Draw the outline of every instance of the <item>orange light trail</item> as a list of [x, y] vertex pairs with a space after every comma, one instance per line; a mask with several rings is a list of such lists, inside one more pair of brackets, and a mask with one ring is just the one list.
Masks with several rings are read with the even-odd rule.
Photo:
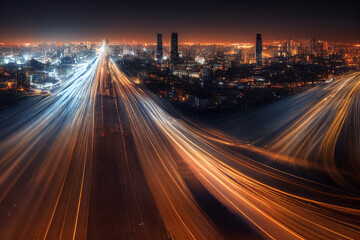
[[[137, 86], [119, 70], [115, 63], [109, 59], [104, 46], [89, 68], [82, 67], [61, 87], [45, 98], [28, 102], [25, 106], [14, 110], [10, 109], [0, 121], [0, 126], [10, 126], [6, 131], [0, 133], [0, 209], [0, 239], [87, 239], [94, 153], [95, 129], [102, 131], [100, 138], [113, 134], [120, 134], [121, 143], [116, 150], [124, 159], [115, 159], [117, 165], [121, 160], [125, 171], [115, 177], [127, 180], [132, 187], [136, 179], [130, 169], [131, 162], [136, 160], [129, 155], [137, 155], [145, 179], [142, 183], [151, 194], [168, 237], [174, 239], [222, 239], [223, 235], [199, 204], [190, 185], [196, 179], [223, 205], [237, 215], [242, 217], [265, 238], [274, 239], [360, 239], [360, 197], [290, 173], [272, 166], [272, 162], [293, 163], [297, 166], [321, 169], [324, 165], [326, 170], [334, 168], [334, 143], [339, 137], [339, 130], [358, 133], [359, 128], [348, 123], [358, 120], [358, 106], [360, 86], [358, 74], [348, 75], [320, 89], [312, 89], [307, 94], [323, 93], [321, 100], [304, 114], [298, 118], [275, 139], [268, 149], [248, 145], [215, 129], [203, 127], [190, 120], [179, 119], [168, 113], [171, 109], [146, 90]], [[134, 199], [134, 207], [127, 216], [111, 216], [115, 218], [125, 218], [130, 232], [134, 231], [130, 217], [141, 230], [141, 236], [149, 237], [150, 227], [146, 225], [144, 208], [135, 191], [127, 186], [120, 188], [124, 198]], [[112, 132], [106, 129], [105, 103], [113, 100], [115, 112]], [[321, 146], [320, 156], [325, 160], [310, 164], [307, 155], [317, 146]], [[359, 140], [355, 138], [349, 150], [359, 149]], [[358, 167], [356, 151], [350, 163]], [[101, 102], [99, 109], [95, 107], [97, 100]], [[99, 116], [100, 121], [95, 121], [95, 115]]]
[[[164, 166], [168, 164], [176, 165], [176, 159], [168, 155], [160, 155], [159, 150], [164, 151], [171, 146], [191, 168], [195, 175], [214, 196], [231, 210], [244, 216], [268, 237], [276, 239], [314, 238], [323, 239], [353, 239], [359, 237], [359, 218], [360, 211], [356, 205], [360, 202], [358, 197], [345, 196], [341, 193], [320, 184], [306, 180], [266, 166], [242, 155], [229, 150], [223, 146], [232, 144], [214, 136], [213, 132], [204, 138], [205, 131], [200, 132], [173, 118], [157, 105], [152, 98], [138, 88], [123, 74], [116, 67], [113, 62], [112, 69], [121, 101], [124, 105], [131, 120], [136, 141], [143, 159], [143, 167], [145, 171], [150, 171], [150, 164], [156, 163]], [[182, 189], [184, 196], [189, 194], [186, 186], [177, 184], [178, 188]], [[341, 199], [350, 202], [354, 201], [352, 207], [342, 206]], [[174, 178], [179, 178], [175, 170], [166, 172]], [[159, 174], [161, 170], [157, 169], [149, 174], [149, 178]], [[183, 222], [193, 227], [193, 222]], [[316, 200], [318, 198], [327, 200], [325, 202]], [[159, 193], [154, 193], [155, 199]], [[156, 132], [156, 137], [152, 134]], [[166, 181], [167, 177], [161, 181]]]

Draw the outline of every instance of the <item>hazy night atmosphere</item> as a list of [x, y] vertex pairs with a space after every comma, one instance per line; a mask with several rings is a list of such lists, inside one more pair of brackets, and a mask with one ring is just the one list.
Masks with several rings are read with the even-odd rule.
[[25, 40], [88, 40], [97, 41], [105, 37], [113, 41], [121, 41], [154, 42], [154, 34], [158, 32], [169, 33], [173, 31], [181, 33], [181, 40], [188, 42], [252, 42], [254, 33], [261, 32], [266, 38], [266, 42], [291, 38], [310, 38], [315, 36], [320, 39], [330, 41], [350, 41], [358, 44], [360, 36], [360, 17], [359, 10], [360, 5], [358, 1], [303, 1], [299, 2], [287, 1], [184, 1], [180, 3], [173, 1], [108, 1], [96, 2], [74, 1], [63, 1], [55, 3], [44, 1], [6, 1], [1, 5], [4, 10], [0, 16], [1, 22], [0, 28], [2, 41]]
[[189, 240], [320, 239], [360, 239], [360, 1], [180, 1], [36, 1], [6, 1], [1, 4], [0, 25], [0, 240], [61, 239]]

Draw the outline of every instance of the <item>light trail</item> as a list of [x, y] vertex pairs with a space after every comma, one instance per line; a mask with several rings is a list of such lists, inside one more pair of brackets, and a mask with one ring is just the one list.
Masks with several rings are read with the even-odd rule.
[[119, 99], [119, 104], [125, 108], [130, 122], [133, 127], [134, 136], [143, 168], [160, 213], [166, 227], [172, 237], [176, 239], [222, 239], [217, 231], [202, 212], [178, 171], [177, 165], [174, 157], [168, 147], [163, 145], [165, 140], [157, 128], [149, 128], [148, 117], [140, 109], [134, 94], [141, 93], [140, 89], [135, 88], [130, 82], [117, 68], [112, 61], [110, 67], [112, 74], [115, 89]]
[[[108, 150], [115, 151], [106, 154], [113, 162], [105, 158], [100, 161], [118, 168], [110, 179], [119, 179], [119, 202], [111, 202], [110, 210], [130, 207], [117, 216], [104, 216], [124, 225], [108, 228], [117, 233], [119, 228], [125, 232], [117, 235], [130, 239], [142, 238], [205, 239], [221, 239], [224, 235], [212, 222], [193, 195], [194, 191], [184, 179], [185, 175], [194, 175], [203, 186], [223, 205], [246, 220], [266, 238], [281, 239], [360, 239], [360, 198], [325, 185], [296, 176], [264, 163], [274, 161], [290, 162], [288, 155], [296, 155], [291, 160], [304, 167], [309, 165], [305, 158], [292, 153], [293, 147], [313, 138], [321, 147], [324, 159], [329, 159], [329, 169], [333, 160], [334, 141], [340, 137], [339, 129], [343, 129], [354, 142], [347, 146], [350, 152], [359, 148], [359, 139], [350, 133], [359, 132], [357, 125], [350, 124], [358, 121], [359, 81], [357, 75], [349, 75], [320, 89], [313, 89], [296, 97], [301, 99], [293, 102], [296, 109], [305, 102], [311, 104], [311, 100], [301, 100], [304, 95], [316, 96], [320, 99], [311, 109], [301, 108], [306, 114], [289, 114], [289, 119], [275, 126], [284, 130], [270, 150], [246, 145], [240, 141], [216, 130], [198, 126], [195, 122], [179, 120], [168, 113], [166, 106], [159, 104], [157, 98], [133, 84], [101, 50], [89, 69], [82, 67], [60, 88], [47, 98], [27, 102], [23, 105], [0, 113], [0, 127], [7, 130], [0, 132], [0, 239], [84, 239], [93, 237], [88, 235], [91, 195], [94, 180], [93, 171], [95, 138], [105, 139], [102, 144], [115, 140], [115, 149], [98, 144]], [[355, 167], [359, 155], [356, 150], [350, 157]], [[97, 226], [95, 220], [95, 227], [106, 227], [110, 222], [100, 222], [105, 226]], [[142, 170], [135, 169], [138, 160]], [[140, 195], [148, 191], [150, 196]], [[155, 226], [162, 230], [155, 230], [150, 227]], [[106, 106], [112, 101], [113, 108]], [[155, 209], [145, 209], [156, 205]]]
[[[300, 239], [304, 238], [329, 239], [355, 239], [360, 237], [359, 206], [359, 197], [348, 196], [327, 187], [266, 166], [224, 147], [232, 144], [221, 138], [217, 138], [213, 131], [209, 134], [203, 131], [199, 131], [172, 117], [159, 107], [156, 102], [133, 84], [112, 64], [112, 70], [120, 100], [123, 104], [131, 121], [133, 133], [141, 156], [144, 171], [148, 172], [147, 176], [158, 204], [166, 208], [166, 201], [170, 201], [176, 209], [178, 205], [183, 205], [179, 201], [191, 202], [191, 198], [181, 198], [181, 194], [188, 197], [189, 192], [186, 186], [177, 182], [181, 182], [177, 168], [176, 156], [166, 149], [174, 148], [181, 157], [189, 165], [196, 176], [213, 195], [230, 209], [244, 216], [266, 236], [277, 239]], [[187, 215], [193, 215], [196, 205], [182, 210], [183, 216], [166, 216], [169, 212], [165, 209], [162, 215], [166, 225], [172, 223], [174, 218], [179, 218], [182, 224], [194, 227], [194, 218], [187, 218]], [[191, 229], [186, 228], [183, 232], [189, 231], [199, 239], [203, 238], [199, 229]], [[160, 191], [170, 192], [171, 187], [174, 198], [164, 200]], [[175, 238], [179, 236], [178, 227], [170, 231]], [[164, 189], [164, 184], [175, 184]], [[206, 237], [216, 239], [215, 235], [211, 235]]]
[[334, 81], [318, 86], [306, 91], [239, 117], [234, 115], [221, 118], [217, 121], [225, 124], [214, 123], [220, 128], [232, 135], [255, 144], [258, 148], [252, 146], [253, 150], [273, 155], [278, 155], [283, 163], [305, 168], [312, 169], [322, 172], [343, 188], [359, 193], [360, 165], [359, 159], [360, 153], [358, 119], [359, 115], [360, 77], [359, 73], [355, 72], [338, 77]]
[[0, 158], [0, 217], [3, 225], [0, 229], [0, 239], [56, 239], [60, 238], [67, 239], [84, 238], [86, 231], [89, 188], [89, 180], [91, 172], [91, 164], [93, 141], [93, 111], [97, 87], [99, 79], [98, 64], [103, 56], [99, 55], [88, 70], [85, 66], [77, 70], [73, 76], [50, 96], [40, 100], [37, 104], [22, 106], [2, 112], [0, 124], [3, 129], [7, 125], [7, 131], [1, 133]]
[[[344, 187], [349, 186], [349, 182], [354, 181], [359, 183], [360, 175], [360, 164], [359, 160], [360, 152], [359, 138], [360, 134], [358, 126], [360, 86], [360, 75], [356, 73], [348, 76], [344, 79], [337, 80], [326, 87], [326, 92], [316, 104], [307, 106], [310, 107], [302, 112], [300, 116], [289, 126], [276, 137], [267, 144], [272, 151], [292, 157], [287, 158], [290, 163], [297, 164], [300, 162], [310, 168], [314, 167], [325, 170], [333, 179]], [[339, 144], [346, 146], [344, 153], [336, 157], [336, 146]], [[302, 96], [304, 98], [311, 97], [312, 91]]]

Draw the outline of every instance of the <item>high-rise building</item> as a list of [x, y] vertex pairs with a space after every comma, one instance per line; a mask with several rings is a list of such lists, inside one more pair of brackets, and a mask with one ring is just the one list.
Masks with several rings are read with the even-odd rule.
[[262, 38], [261, 34], [258, 33], [256, 36], [256, 62], [258, 66], [261, 66], [262, 64]]
[[316, 55], [317, 55], [318, 51], [318, 40], [317, 42], [316, 38], [312, 38], [311, 40], [310, 38], [310, 53]]
[[323, 51], [328, 51], [328, 42], [323, 42]]
[[17, 70], [16, 75], [17, 88], [20, 89], [28, 88], [30, 86], [29, 79], [26, 75], [26, 73], [22, 67], [21, 69]]
[[162, 35], [163, 34], [159, 33], [157, 35], [157, 48], [156, 57], [157, 61], [161, 61], [163, 57], [163, 50], [162, 39]]
[[290, 57], [292, 54], [293, 42], [294, 41], [290, 38], [287, 44], [287, 52]]
[[170, 54], [171, 58], [171, 63], [175, 64], [178, 63], [179, 58], [178, 47], [178, 34], [177, 32], [173, 32], [171, 36], [171, 50]]
[[242, 51], [243, 50], [239, 49], [237, 51], [237, 59], [238, 57], [241, 61], [242, 55]]

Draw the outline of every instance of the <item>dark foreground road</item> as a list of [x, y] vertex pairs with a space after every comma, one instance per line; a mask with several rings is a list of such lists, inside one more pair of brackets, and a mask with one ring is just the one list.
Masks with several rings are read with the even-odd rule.
[[124, 122], [126, 116], [122, 110], [118, 107], [115, 93], [111, 87], [108, 94], [98, 91], [96, 100], [95, 117], [95, 134], [94, 155], [91, 184], [89, 216], [87, 239], [169, 239], [168, 235], [157, 209], [155, 202], [147, 185], [147, 182], [140, 166], [130, 129]]

